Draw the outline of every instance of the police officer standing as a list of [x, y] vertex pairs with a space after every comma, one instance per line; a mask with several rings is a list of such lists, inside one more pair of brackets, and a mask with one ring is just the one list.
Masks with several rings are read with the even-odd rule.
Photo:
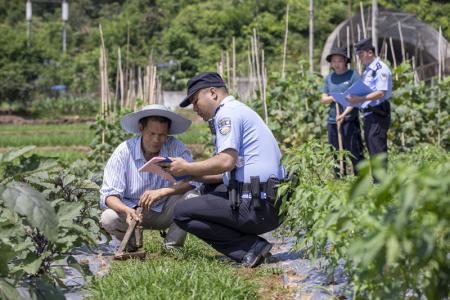
[[[387, 66], [380, 58], [376, 56], [375, 49], [372, 43], [372, 39], [365, 39], [358, 42], [355, 46], [356, 53], [361, 61], [365, 65], [365, 69], [361, 77], [364, 83], [374, 91], [364, 96], [351, 96], [348, 100], [354, 104], [361, 103], [361, 109], [364, 115], [364, 136], [368, 151], [371, 157], [377, 154], [388, 152], [387, 139], [387, 134], [391, 121], [389, 100], [392, 93], [392, 78], [390, 70]], [[387, 170], [387, 156], [384, 163]]]
[[[350, 106], [346, 107], [345, 109], [333, 99], [329, 94], [333, 92], [340, 93], [344, 92], [355, 82], [359, 79], [359, 75], [353, 70], [346, 68], [351, 59], [347, 55], [347, 48], [333, 48], [325, 59], [330, 63], [333, 72], [327, 75], [324, 81], [324, 85], [322, 91], [321, 104], [329, 105], [328, 122], [327, 128], [328, 130], [328, 142], [337, 150], [339, 150], [338, 135], [338, 129], [342, 127], [343, 143], [344, 149], [349, 151], [352, 155], [351, 159], [353, 167], [354, 174], [357, 175], [356, 165], [364, 159], [358, 109], [354, 109]], [[339, 169], [335, 168], [336, 175], [339, 175]], [[339, 114], [335, 110], [339, 106]]]
[[200, 73], [189, 80], [187, 97], [179, 105], [184, 108], [192, 103], [195, 112], [209, 123], [211, 131], [215, 136], [216, 155], [206, 160], [195, 162], [188, 162], [181, 158], [175, 158], [167, 167], [167, 171], [177, 176], [190, 175], [205, 182], [224, 182], [201, 196], [176, 206], [174, 212], [174, 221], [181, 228], [205, 241], [218, 251], [247, 267], [255, 267], [261, 263], [264, 257], [268, 256], [272, 245], [258, 235], [268, 232], [279, 226], [278, 210], [275, 204], [276, 183], [284, 177], [284, 170], [280, 163], [281, 155], [279, 147], [272, 133], [256, 112], [229, 94], [222, 78], [216, 72]]

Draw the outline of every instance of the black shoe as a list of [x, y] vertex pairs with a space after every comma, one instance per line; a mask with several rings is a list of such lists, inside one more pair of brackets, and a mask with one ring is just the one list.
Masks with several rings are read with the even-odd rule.
[[246, 267], [253, 268], [257, 266], [263, 262], [264, 258], [268, 256], [273, 245], [269, 243], [265, 240], [260, 240], [256, 242], [255, 242], [251, 248], [242, 259], [242, 264]]

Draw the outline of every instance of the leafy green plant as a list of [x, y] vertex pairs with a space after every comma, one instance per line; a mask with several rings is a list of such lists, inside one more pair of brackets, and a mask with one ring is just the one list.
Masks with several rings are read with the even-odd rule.
[[[93, 204], [98, 186], [90, 180], [78, 177], [66, 170], [59, 167], [55, 161], [46, 159], [35, 154], [29, 156], [25, 155], [34, 148], [33, 146], [0, 154], [0, 172], [2, 180], [0, 182], [0, 249], [2, 249], [2, 258], [0, 262], [0, 296], [7, 299], [20, 299], [15, 288], [17, 284], [26, 285], [29, 289], [30, 296], [40, 299], [45, 299], [51, 296], [57, 298], [63, 297], [58, 287], [65, 287], [64, 279], [64, 266], [74, 267], [84, 275], [89, 275], [88, 268], [77, 263], [70, 253], [75, 247], [85, 244], [93, 244], [99, 232], [98, 219], [99, 212]], [[80, 174], [79, 170], [74, 169], [74, 174]]]
[[[450, 165], [447, 152], [438, 147], [426, 145], [408, 153], [395, 152], [387, 174], [382, 166], [382, 155], [361, 163], [359, 177], [353, 179], [347, 178], [343, 181], [335, 181], [326, 173], [330, 168], [328, 159], [317, 143], [313, 143], [287, 153], [284, 160], [293, 180], [280, 186], [280, 194], [284, 199], [281, 210], [284, 215], [286, 225], [297, 239], [295, 247], [302, 250], [313, 258], [326, 257], [332, 269], [340, 259], [345, 259], [347, 271], [355, 288], [355, 298], [388, 299], [411, 298], [419, 300], [423, 294], [429, 299], [444, 299], [450, 291], [448, 284], [450, 271], [448, 256], [450, 249], [450, 209], [448, 193], [450, 189]], [[372, 171], [382, 181], [376, 185], [372, 184]], [[409, 155], [409, 160], [401, 159]]]

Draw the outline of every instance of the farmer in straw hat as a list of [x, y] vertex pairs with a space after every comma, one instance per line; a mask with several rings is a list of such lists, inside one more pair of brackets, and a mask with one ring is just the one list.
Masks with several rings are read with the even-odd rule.
[[[181, 157], [188, 161], [192, 161], [191, 154], [182, 142], [169, 135], [179, 134], [187, 130], [192, 122], [158, 104], [144, 106], [140, 111], [125, 115], [120, 121], [122, 129], [137, 135], [121, 143], [115, 150], [107, 162], [104, 172], [103, 182], [100, 192], [100, 206], [104, 210], [101, 216], [101, 223], [105, 230], [118, 239], [122, 240], [131, 221], [136, 220], [146, 229], [163, 230], [169, 228], [164, 244], [170, 247], [182, 246], [186, 237], [186, 233], [173, 223], [173, 209], [176, 203], [196, 195], [190, 192], [194, 187], [185, 181], [173, 185], [167, 180], [152, 173], [138, 171], [145, 163], [154, 157], [160, 156], [167, 157]], [[128, 251], [136, 251], [133, 237], [128, 246]], [[144, 215], [137, 215], [136, 206], [142, 206]]]

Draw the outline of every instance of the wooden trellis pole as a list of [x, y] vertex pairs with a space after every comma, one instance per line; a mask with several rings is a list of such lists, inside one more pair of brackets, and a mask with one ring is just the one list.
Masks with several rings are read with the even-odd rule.
[[364, 3], [360, 2], [360, 8], [361, 20], [363, 36], [364, 40], [367, 36], [367, 32], [365, 24], [364, 13], [364, 9], [363, 4]]
[[309, 7], [309, 63], [310, 67], [309, 69], [311, 73], [314, 71], [314, 64], [313, 66], [314, 60], [314, 0], [310, 0]]
[[288, 28], [289, 10], [289, 4], [287, 4], [286, 7], [285, 29], [285, 33], [283, 51], [282, 70], [281, 75], [284, 80], [285, 77], [285, 73], [286, 57], [287, 51], [288, 33]]
[[405, 50], [403, 38], [401, 22], [398, 22], [398, 27], [400, 39], [401, 45], [402, 61], [403, 63], [405, 60]]
[[237, 89], [236, 72], [236, 51], [235, 38], [233, 35], [232, 40], [232, 88], [233, 92], [237, 93]]

